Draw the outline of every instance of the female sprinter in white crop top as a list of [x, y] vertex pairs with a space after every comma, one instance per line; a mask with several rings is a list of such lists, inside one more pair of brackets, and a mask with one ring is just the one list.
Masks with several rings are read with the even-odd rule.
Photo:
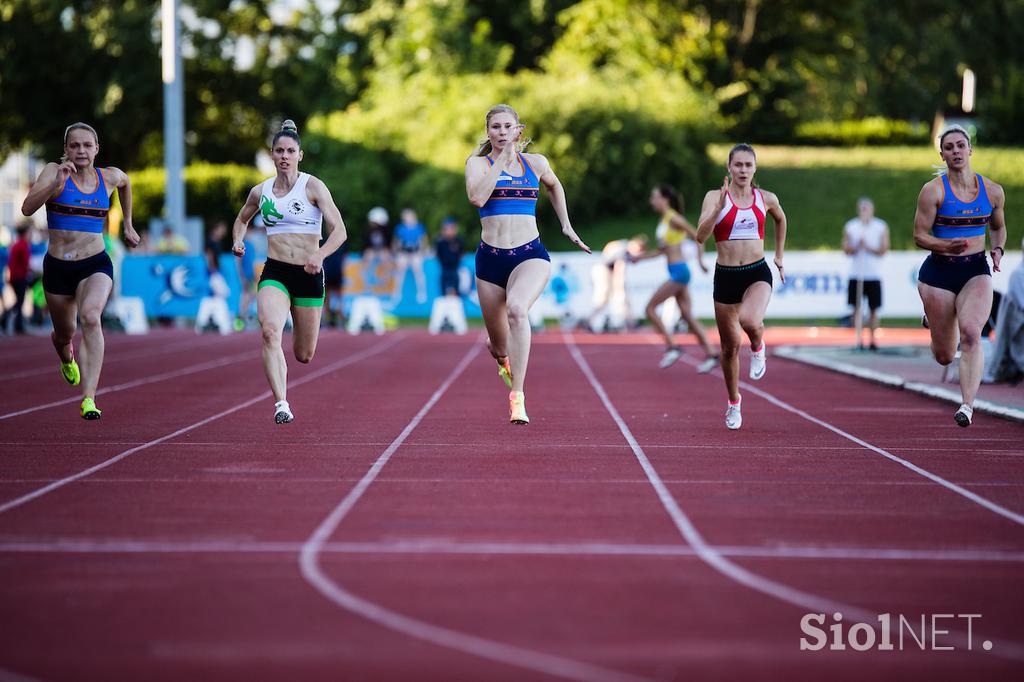
[[[258, 285], [257, 307], [262, 336], [264, 368], [275, 399], [274, 420], [279, 424], [291, 422], [294, 418], [286, 398], [287, 366], [282, 347], [282, 332], [290, 309], [293, 322], [293, 349], [295, 357], [301, 363], [310, 363], [315, 353], [325, 293], [322, 265], [324, 258], [339, 248], [346, 240], [346, 230], [340, 213], [327, 187], [321, 180], [297, 169], [303, 155], [297, 129], [293, 121], [287, 119], [272, 141], [271, 154], [278, 175], [252, 188], [234, 223], [232, 249], [237, 257], [245, 253], [244, 236], [250, 220], [259, 212], [266, 227], [268, 238], [268, 257]], [[326, 219], [329, 232], [327, 240], [320, 246], [322, 223]]]
[[729, 152], [728, 172], [721, 189], [708, 191], [703, 202], [696, 241], [702, 245], [714, 231], [717, 254], [713, 293], [716, 318], [721, 340], [721, 364], [728, 393], [726, 425], [730, 429], [739, 429], [742, 423], [738, 386], [739, 378], [739, 353], [743, 332], [748, 336], [752, 353], [749, 378], [757, 381], [764, 376], [766, 369], [763, 320], [772, 290], [772, 274], [764, 258], [764, 231], [766, 215], [771, 215], [775, 223], [775, 264], [784, 283], [783, 256], [787, 225], [786, 218], [776, 194], [755, 187], [756, 158], [753, 148], [746, 144], [738, 144]]

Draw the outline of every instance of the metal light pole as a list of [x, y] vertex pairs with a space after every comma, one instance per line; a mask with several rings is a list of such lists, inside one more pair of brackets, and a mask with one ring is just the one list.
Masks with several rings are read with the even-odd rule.
[[180, 23], [178, 13], [179, 0], [162, 0], [162, 74], [164, 86], [164, 159], [166, 176], [165, 219], [178, 235], [183, 233], [185, 226], [185, 198], [183, 172], [184, 162], [184, 120], [183, 97], [183, 73], [180, 46]]

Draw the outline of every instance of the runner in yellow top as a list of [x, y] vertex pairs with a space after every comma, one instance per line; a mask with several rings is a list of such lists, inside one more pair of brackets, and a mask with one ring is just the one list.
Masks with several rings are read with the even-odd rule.
[[[679, 306], [681, 320], [685, 321], [689, 330], [694, 334], [706, 355], [705, 361], [699, 366], [698, 371], [704, 373], [711, 371], [718, 363], [718, 357], [710, 345], [702, 325], [693, 315], [689, 287], [691, 274], [687, 261], [688, 255], [685, 247], [687, 236], [696, 237], [696, 230], [681, 214], [681, 198], [674, 188], [666, 184], [660, 184], [651, 191], [650, 206], [662, 216], [657, 228], [658, 248], [630, 260], [635, 261], [666, 255], [669, 278], [653, 294], [646, 307], [646, 314], [654, 329], [662, 335], [666, 342], [666, 350], [659, 365], [663, 369], [672, 365], [680, 358], [682, 351], [675, 343], [671, 331], [666, 328], [657, 312], [658, 306], [673, 297]], [[702, 261], [702, 248], [697, 247], [697, 264], [705, 272], [709, 271]]]

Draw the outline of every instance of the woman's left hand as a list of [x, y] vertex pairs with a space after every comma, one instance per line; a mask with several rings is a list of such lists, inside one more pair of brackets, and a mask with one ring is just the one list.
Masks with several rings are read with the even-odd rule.
[[785, 279], [783, 263], [781, 258], [776, 257], [774, 260], [774, 264], [775, 264], [778, 270], [781, 282], [781, 283], [785, 284]]
[[588, 254], [592, 254], [592, 249], [583, 242], [571, 227], [567, 227], [562, 230], [563, 234], [578, 247], [583, 250]]
[[132, 248], [137, 247], [142, 240], [134, 228], [130, 223], [126, 223], [123, 232], [123, 237], [126, 243]]
[[323, 256], [317, 252], [311, 255], [303, 267], [308, 274], [318, 274], [322, 268]]
[[1000, 265], [1001, 259], [1003, 255], [1003, 251], [1002, 247], [996, 247], [991, 250], [990, 255], [992, 260], [993, 266], [993, 271], [1000, 272]]

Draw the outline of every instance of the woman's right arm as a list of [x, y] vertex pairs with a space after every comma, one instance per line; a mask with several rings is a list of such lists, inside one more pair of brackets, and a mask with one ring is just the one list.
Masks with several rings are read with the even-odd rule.
[[488, 166], [486, 160], [482, 157], [472, 156], [467, 160], [465, 173], [467, 193], [470, 203], [478, 208], [483, 207], [489, 199], [497, 183], [503, 164], [500, 156], [498, 161]]
[[58, 193], [74, 169], [74, 165], [70, 161], [59, 164], [50, 162], [46, 164], [30, 190], [22, 205], [22, 213], [26, 216], [31, 216], [52, 197]]
[[711, 190], [706, 194], [703, 202], [696, 235], [694, 238], [698, 244], [703, 245], [711, 234], [718, 216], [724, 207], [727, 193], [729, 179], [726, 177], [721, 190]]
[[261, 186], [257, 185], [252, 188], [243, 206], [235, 219], [232, 232], [233, 236], [233, 241], [232, 252], [237, 256], [243, 256], [245, 251], [244, 239], [248, 224], [251, 220], [259, 208], [259, 199]]
[[936, 238], [930, 234], [941, 198], [941, 188], [936, 182], [928, 182], [922, 189], [919, 195], [914, 225], [914, 242], [920, 248], [941, 254], [950, 255], [959, 255], [968, 247], [968, 240], [964, 238], [948, 239]]

